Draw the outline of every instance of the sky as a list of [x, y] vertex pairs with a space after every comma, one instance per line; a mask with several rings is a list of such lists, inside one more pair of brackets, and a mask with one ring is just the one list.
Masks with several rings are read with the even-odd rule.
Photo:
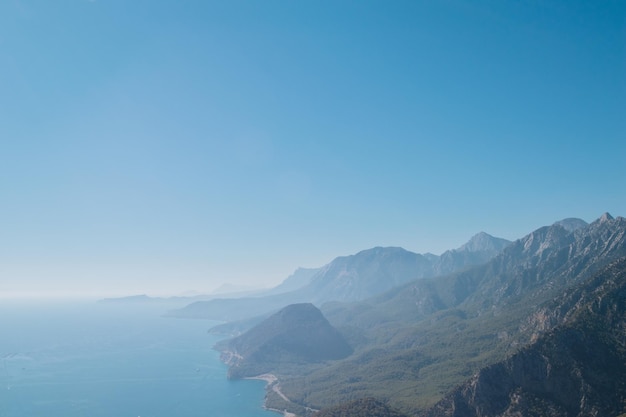
[[211, 291], [224, 283], [261, 287], [275, 286], [299, 267], [319, 267], [338, 257], [376, 246], [400, 246], [417, 253], [439, 253], [460, 246], [480, 230], [512, 241], [540, 227], [571, 216], [591, 222], [605, 212], [626, 216], [626, 3], [622, 1], [413, 0], [409, 1], [205, 0], [7, 0], [0, 3], [0, 297], [27, 296], [170, 294]]

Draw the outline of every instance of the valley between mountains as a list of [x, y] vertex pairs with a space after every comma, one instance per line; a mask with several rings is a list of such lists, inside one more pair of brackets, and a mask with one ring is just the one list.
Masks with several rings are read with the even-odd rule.
[[303, 416], [422, 416], [426, 417], [549, 416], [559, 417], [618, 416], [626, 412], [626, 244], [626, 219], [605, 214], [590, 224], [578, 219], [568, 219], [540, 228], [511, 243], [482, 233], [460, 248], [437, 255], [412, 253], [400, 248], [375, 248], [337, 259], [319, 269], [298, 271], [277, 288], [253, 297], [200, 301], [171, 312], [171, 316], [218, 319], [227, 322], [211, 330], [232, 336], [216, 346], [229, 365], [229, 378], [244, 378], [267, 374], [276, 375], [281, 391], [267, 390], [266, 407]]

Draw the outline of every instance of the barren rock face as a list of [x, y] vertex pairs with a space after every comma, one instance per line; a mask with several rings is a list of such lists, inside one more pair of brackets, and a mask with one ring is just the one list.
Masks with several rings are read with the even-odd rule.
[[[622, 376], [626, 374], [626, 348], [623, 330], [626, 325], [626, 258], [622, 258], [586, 282], [566, 293], [560, 300], [571, 307], [568, 311], [568, 319], [508, 359], [485, 368], [441, 401], [427, 413], [429, 417], [457, 416], [472, 417], [502, 417], [525, 416], [571, 417], [617, 415], [625, 411], [626, 385]], [[539, 315], [549, 322], [549, 311], [544, 311]]]

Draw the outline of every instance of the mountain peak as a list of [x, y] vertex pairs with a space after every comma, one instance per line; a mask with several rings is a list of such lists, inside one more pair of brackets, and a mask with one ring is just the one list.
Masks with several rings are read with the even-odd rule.
[[492, 239], [495, 238], [491, 235], [483, 231], [480, 231], [480, 232], [474, 235], [469, 241], [476, 240]]
[[562, 227], [569, 232], [572, 232], [576, 230], [581, 229], [589, 225], [588, 223], [581, 219], [577, 218], [566, 218], [556, 222], [554, 224]]
[[469, 266], [476, 265], [486, 262], [504, 250], [511, 242], [505, 239], [494, 237], [484, 232], [480, 232], [472, 237], [469, 241], [457, 249], [449, 250], [445, 252], [438, 258], [429, 258], [433, 264], [435, 275], [445, 275]]
[[606, 212], [598, 219], [601, 223], [604, 222], [609, 221], [615, 219], [607, 212]]
[[614, 217], [610, 214], [607, 212], [605, 212], [597, 219], [590, 224], [595, 225], [603, 225], [614, 220]]
[[497, 238], [485, 232], [481, 231], [475, 235], [466, 243], [457, 249], [457, 251], [477, 252], [490, 251], [494, 251], [498, 252], [512, 242], [501, 238]]

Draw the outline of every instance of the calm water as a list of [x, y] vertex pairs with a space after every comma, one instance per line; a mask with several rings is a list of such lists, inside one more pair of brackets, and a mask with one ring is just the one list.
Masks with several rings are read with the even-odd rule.
[[28, 305], [0, 301], [0, 417], [127, 417], [196, 417], [207, 416], [274, 417], [278, 415], [262, 409], [264, 386], [263, 381], [227, 381], [226, 368], [219, 360], [219, 354], [210, 348], [218, 339], [206, 333], [212, 323], [206, 321], [168, 319], [159, 317], [160, 312], [98, 305], [94, 303], [42, 305], [32, 303]]

